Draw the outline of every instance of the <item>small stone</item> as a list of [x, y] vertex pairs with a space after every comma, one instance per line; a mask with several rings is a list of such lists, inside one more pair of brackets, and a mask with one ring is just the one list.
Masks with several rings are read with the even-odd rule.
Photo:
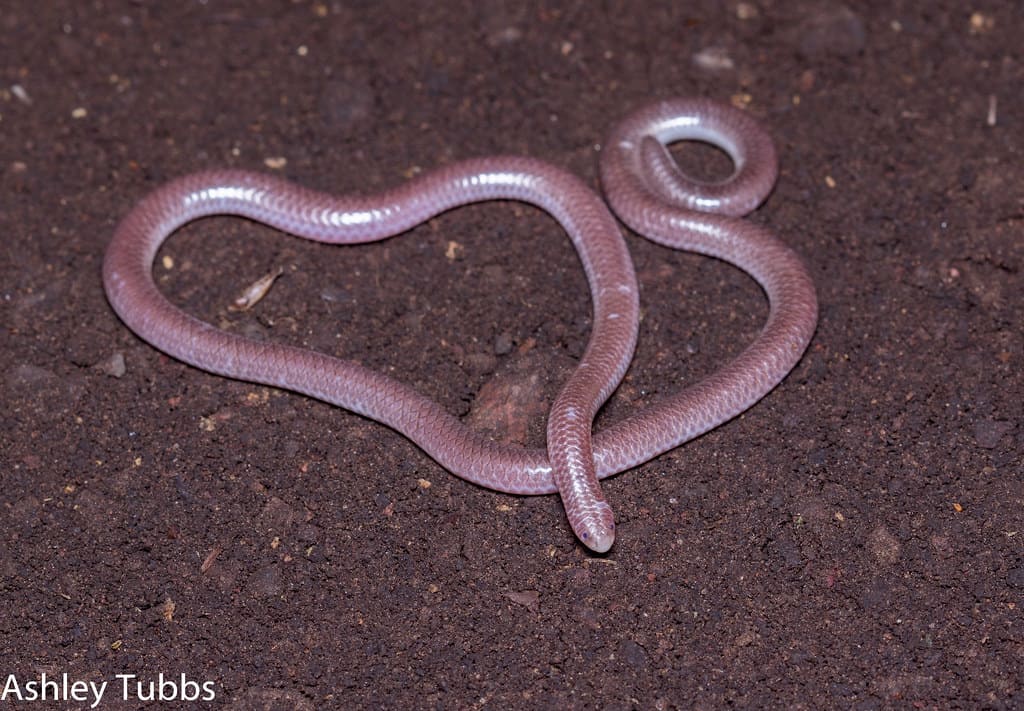
[[528, 22], [526, 6], [521, 3], [509, 3], [502, 0], [481, 0], [473, 5], [475, 14], [478, 18], [479, 26], [478, 31], [489, 47], [499, 47], [516, 43], [520, 41], [524, 35], [523, 25]]
[[991, 15], [980, 12], [975, 12], [970, 15], [968, 27], [970, 34], [975, 35], [985, 34], [993, 30], [995, 26], [995, 18]]
[[323, 288], [320, 292], [320, 297], [324, 302], [333, 303], [346, 304], [353, 301], [353, 297], [350, 291], [341, 287], [330, 286]]
[[514, 344], [511, 333], [507, 332], [503, 332], [495, 338], [494, 347], [494, 351], [496, 355], [501, 356], [508, 355], [512, 351]]
[[108, 358], [94, 366], [98, 371], [115, 378], [120, 378], [124, 376], [126, 372], [126, 363], [123, 353], [116, 352]]
[[726, 49], [719, 47], [708, 47], [696, 53], [693, 57], [693, 63], [699, 68], [711, 72], [724, 72], [734, 69], [735, 65], [733, 60]]
[[754, 3], [748, 2], [739, 2], [736, 7], [736, 14], [737, 18], [744, 21], [754, 19], [758, 17], [760, 13], [758, 8]]
[[523, 35], [522, 31], [518, 27], [508, 26], [499, 29], [491, 33], [487, 36], [486, 41], [489, 46], [494, 47], [517, 42], [521, 39]]
[[30, 105], [33, 103], [31, 98], [25, 88], [19, 84], [12, 84], [10, 88], [11, 94], [20, 101], [26, 105]]

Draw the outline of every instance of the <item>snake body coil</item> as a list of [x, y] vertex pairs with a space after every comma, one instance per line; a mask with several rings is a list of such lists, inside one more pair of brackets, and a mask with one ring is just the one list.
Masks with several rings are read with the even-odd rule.
[[[639, 317], [638, 288], [632, 262], [616, 221], [600, 198], [576, 177], [544, 162], [524, 157], [493, 157], [464, 160], [374, 196], [334, 197], [261, 174], [229, 170], [200, 172], [171, 182], [145, 197], [121, 222], [106, 253], [102, 274], [108, 299], [120, 318], [139, 336], [165, 353], [212, 373], [297, 391], [382, 422], [407, 436], [450, 472], [484, 487], [516, 494], [560, 493], [573, 531], [591, 550], [606, 552], [614, 542], [614, 519], [597, 480], [635, 466], [721, 424], [754, 404], [784, 378], [802, 355], [817, 324], [817, 304], [813, 284], [799, 258], [765, 229], [739, 219], [766, 198], [777, 177], [776, 155], [769, 136], [741, 111], [706, 100], [659, 100], [629, 115], [613, 130], [601, 152], [601, 185], [614, 212], [633, 230], [661, 244], [720, 258], [750, 273], [761, 284], [771, 303], [767, 322], [756, 340], [720, 371], [604, 431], [591, 435], [593, 417], [624, 376], [635, 349]], [[288, 345], [260, 342], [224, 331], [182, 312], [159, 292], [152, 277], [152, 262], [161, 243], [179, 227], [200, 217], [226, 214], [243, 216], [308, 239], [349, 245], [392, 237], [459, 205], [497, 199], [531, 202], [553, 216], [570, 236], [586, 272], [593, 303], [593, 331], [582, 359], [554, 402], [548, 419], [546, 451], [492, 443], [406, 385], [354, 363]], [[668, 142], [690, 139], [713, 143], [727, 152], [735, 164], [734, 176], [719, 184], [700, 184], [683, 177], [665, 148]]]

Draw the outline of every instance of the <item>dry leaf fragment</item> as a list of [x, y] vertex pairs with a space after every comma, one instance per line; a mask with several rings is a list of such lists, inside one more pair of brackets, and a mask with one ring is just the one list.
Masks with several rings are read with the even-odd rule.
[[243, 291], [239, 297], [235, 299], [229, 309], [233, 311], [245, 311], [251, 308], [265, 296], [276, 280], [283, 272], [282, 267], [278, 267], [259, 278]]
[[201, 566], [201, 572], [206, 573], [213, 564], [223, 549], [222, 547], [216, 545], [210, 552], [204, 560]]

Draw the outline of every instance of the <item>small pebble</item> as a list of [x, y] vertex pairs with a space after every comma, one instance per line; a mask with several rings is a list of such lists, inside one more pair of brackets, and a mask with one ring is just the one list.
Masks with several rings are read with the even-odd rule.
[[13, 84], [10, 88], [11, 94], [13, 94], [18, 100], [27, 105], [32, 105], [32, 100], [27, 91], [19, 84]]
[[736, 15], [739, 20], [750, 20], [759, 16], [759, 10], [755, 4], [750, 2], [739, 2], [736, 7]]
[[504, 332], [495, 337], [494, 348], [494, 353], [499, 356], [508, 355], [512, 350], [514, 346], [512, 335], [508, 332]]
[[126, 372], [126, 364], [124, 356], [121, 352], [116, 352], [104, 361], [96, 364], [95, 368], [105, 374], [115, 378], [120, 378], [124, 376]]
[[735, 65], [733, 60], [726, 50], [720, 47], [709, 47], [700, 51], [693, 56], [693, 62], [698, 68], [712, 72], [722, 72], [734, 69]]
[[343, 304], [353, 302], [353, 297], [349, 291], [340, 287], [329, 286], [324, 288], [320, 292], [320, 298], [324, 301], [331, 303], [339, 303]]

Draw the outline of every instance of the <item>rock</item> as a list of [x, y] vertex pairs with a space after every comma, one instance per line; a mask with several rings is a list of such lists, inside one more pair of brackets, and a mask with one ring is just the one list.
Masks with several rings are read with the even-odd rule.
[[547, 376], [552, 372], [552, 368], [541, 363], [542, 359], [537, 353], [531, 352], [517, 359], [505, 370], [495, 375], [482, 386], [472, 404], [467, 423], [475, 429], [483, 430], [501, 442], [525, 444], [531, 424], [544, 422], [551, 403]]
[[502, 356], [507, 355], [512, 352], [514, 345], [513, 339], [511, 333], [507, 332], [503, 332], [495, 338], [494, 347], [494, 351], [495, 355]]
[[126, 373], [126, 363], [123, 353], [119, 352], [115, 352], [106, 359], [95, 364], [94, 368], [100, 372], [115, 378], [122, 378]]

